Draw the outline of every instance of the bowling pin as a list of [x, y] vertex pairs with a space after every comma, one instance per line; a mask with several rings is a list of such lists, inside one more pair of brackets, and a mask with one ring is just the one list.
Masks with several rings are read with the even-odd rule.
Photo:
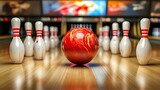
[[59, 43], [58, 33], [58, 29], [59, 28], [55, 27], [55, 35], [54, 37], [55, 41], [57, 47]]
[[24, 56], [25, 51], [24, 46], [20, 38], [19, 34], [20, 28], [20, 24], [21, 22], [19, 18], [15, 17], [16, 18], [12, 18], [11, 22], [12, 28], [14, 35], [14, 36], [10, 44], [9, 49], [9, 53], [10, 57], [14, 64], [15, 63], [22, 63]]
[[85, 24], [83, 24], [82, 27], [85, 28], [86, 28]]
[[71, 24], [71, 26], [70, 30], [73, 29], [73, 24]]
[[82, 27], [82, 24], [80, 24], [80, 27]]
[[102, 45], [103, 35], [102, 37], [103, 33], [103, 30], [101, 26], [100, 28], [99, 31], [100, 29], [100, 34], [98, 39], [99, 45], [100, 48]]
[[44, 37], [45, 47], [46, 51], [49, 51], [50, 45], [50, 40], [48, 36], [48, 29], [49, 29], [47, 25], [45, 25], [44, 28]]
[[41, 21], [37, 21], [35, 24], [36, 34], [37, 34], [36, 39], [34, 45], [34, 58], [37, 59], [43, 59], [45, 55], [45, 43], [42, 37], [42, 35], [43, 23]]
[[122, 39], [120, 43], [120, 48], [119, 46], [120, 50], [120, 53], [122, 57], [129, 57], [132, 49], [131, 42], [128, 36], [129, 31], [130, 27], [130, 23], [128, 21], [124, 21], [122, 24], [123, 31], [123, 35]]
[[74, 24], [73, 28], [76, 28], [76, 24]]
[[150, 24], [150, 20], [147, 18], [143, 18], [142, 20], [141, 18], [140, 24], [142, 36], [139, 42], [138, 43], [137, 47], [136, 48], [136, 54], [139, 64], [143, 65], [147, 65], [148, 64], [150, 59], [151, 59], [152, 51], [152, 47], [148, 39], [148, 35]]
[[86, 24], [86, 28], [89, 29], [88, 24]]
[[27, 22], [25, 23], [26, 37], [24, 41], [25, 52], [25, 56], [33, 56], [33, 50], [34, 42], [31, 36], [32, 30], [32, 23], [31, 22]]
[[79, 28], [79, 24], [77, 24], [76, 28]]
[[92, 25], [90, 23], [89, 28], [91, 31], [92, 29]]
[[110, 46], [110, 39], [108, 35], [109, 33], [109, 26], [104, 26], [103, 29], [103, 35], [102, 46], [104, 51], [108, 51]]
[[52, 25], [50, 28], [50, 34], [51, 32], [50, 39], [50, 48], [55, 48], [56, 45], [54, 37], [55, 35], [54, 27]]
[[119, 28], [119, 27], [118, 23], [113, 23], [112, 26], [113, 32], [113, 36], [110, 43], [110, 49], [112, 54], [118, 54], [119, 52], [119, 37], [117, 36]]

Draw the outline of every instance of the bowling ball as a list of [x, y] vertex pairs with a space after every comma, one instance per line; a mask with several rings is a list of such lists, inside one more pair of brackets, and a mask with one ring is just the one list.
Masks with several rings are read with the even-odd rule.
[[98, 40], [96, 35], [90, 30], [86, 28], [74, 28], [72, 29], [66, 33], [67, 34], [63, 37], [61, 45], [61, 49], [63, 53], [69, 61], [75, 64], [84, 64], [89, 62], [96, 56], [98, 49]]

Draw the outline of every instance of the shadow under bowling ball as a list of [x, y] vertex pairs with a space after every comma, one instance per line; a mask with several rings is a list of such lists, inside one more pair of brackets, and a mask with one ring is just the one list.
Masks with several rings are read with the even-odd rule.
[[68, 68], [66, 72], [64, 80], [62, 85], [62, 89], [69, 90], [93, 90], [97, 89], [97, 86], [99, 85], [97, 85], [95, 77], [91, 69], [90, 69], [84, 65], [76, 65], [71, 68]]
[[61, 65], [64, 66], [69, 67], [76, 68], [74, 67], [84, 68], [84, 67], [88, 68], [97, 67], [101, 65], [97, 63], [93, 63], [81, 64], [77, 64], [69, 63], [65, 63]]
[[83, 65], [75, 65], [71, 68], [87, 68], [87, 66]]
[[87, 68], [88, 66], [84, 64], [79, 64], [67, 63], [63, 63], [65, 64], [60, 64], [65, 67], [76, 68]]
[[89, 63], [84, 65], [90, 68], [95, 67], [97, 67], [102, 66], [100, 64], [96, 63]]

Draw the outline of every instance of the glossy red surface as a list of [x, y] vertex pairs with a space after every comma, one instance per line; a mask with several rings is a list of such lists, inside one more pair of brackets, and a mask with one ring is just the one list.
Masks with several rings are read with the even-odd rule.
[[72, 30], [68, 31], [64, 37], [63, 38], [61, 45], [62, 51], [66, 57], [69, 61], [75, 64], [84, 64], [89, 62], [94, 58], [97, 53], [98, 49], [98, 40], [96, 35], [91, 31], [85, 28], [73, 28]]

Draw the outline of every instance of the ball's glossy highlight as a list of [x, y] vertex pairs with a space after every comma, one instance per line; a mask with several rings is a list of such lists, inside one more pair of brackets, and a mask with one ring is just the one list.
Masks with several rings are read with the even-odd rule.
[[84, 64], [89, 62], [96, 56], [98, 49], [98, 40], [96, 35], [91, 31], [86, 28], [73, 28], [73, 29], [67, 32], [65, 36], [64, 36], [62, 40], [61, 47], [63, 53], [69, 61], [75, 64]]

